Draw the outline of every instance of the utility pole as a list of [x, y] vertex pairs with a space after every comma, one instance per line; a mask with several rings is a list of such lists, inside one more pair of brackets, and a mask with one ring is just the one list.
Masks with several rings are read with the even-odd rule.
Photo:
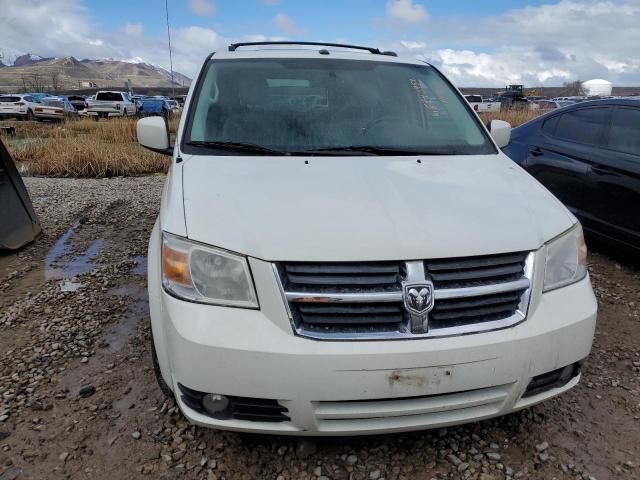
[[172, 56], [171, 41], [170, 32], [169, 17], [168, 4], [168, 0], [165, 0], [165, 7], [166, 17], [167, 31], [169, 51], [170, 67], [172, 93], [172, 95], [175, 99], [175, 93], [174, 76], [172, 62]]

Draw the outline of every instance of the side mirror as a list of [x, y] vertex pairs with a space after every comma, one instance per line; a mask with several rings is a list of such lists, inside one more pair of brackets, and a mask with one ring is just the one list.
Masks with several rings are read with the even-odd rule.
[[510, 123], [500, 120], [492, 120], [489, 126], [490, 132], [498, 147], [502, 148], [508, 145], [510, 141], [512, 127], [511, 127]]
[[170, 144], [170, 136], [167, 122], [163, 117], [155, 116], [141, 119], [137, 123], [137, 134], [138, 142], [144, 147], [158, 153], [169, 155], [173, 155], [173, 148]]

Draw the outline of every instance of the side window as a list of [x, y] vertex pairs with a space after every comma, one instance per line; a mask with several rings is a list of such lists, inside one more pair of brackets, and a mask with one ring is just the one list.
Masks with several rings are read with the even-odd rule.
[[621, 152], [640, 156], [640, 109], [632, 108], [618, 108], [613, 111], [607, 146], [611, 149]]
[[31, 102], [29, 103], [33, 102], [33, 101], [32, 97], [28, 96], [25, 96], [24, 99], [26, 102]]
[[599, 107], [595, 108], [584, 108], [571, 111], [560, 115], [555, 132], [554, 136], [559, 139], [572, 142], [590, 145], [595, 145], [599, 142], [603, 128], [609, 109], [608, 107]]
[[561, 116], [557, 115], [550, 118], [543, 123], [542, 128], [543, 132], [548, 135], [553, 136], [555, 132], [555, 131], [560, 117]]

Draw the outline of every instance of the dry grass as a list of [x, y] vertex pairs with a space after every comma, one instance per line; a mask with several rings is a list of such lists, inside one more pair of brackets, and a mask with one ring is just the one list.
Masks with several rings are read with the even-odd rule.
[[[170, 161], [169, 157], [151, 152], [138, 145], [136, 135], [136, 119], [111, 119], [98, 122], [87, 118], [76, 121], [71, 121], [61, 125], [35, 122], [21, 122], [11, 123], [16, 127], [17, 136], [4, 139], [6, 145], [21, 170], [27, 174], [63, 177], [104, 177], [137, 175], [166, 172]], [[174, 133], [177, 127], [178, 119], [173, 119], [169, 125]]]
[[[3, 139], [22, 172], [34, 175], [65, 177], [103, 177], [139, 175], [166, 172], [170, 161], [169, 157], [151, 152], [138, 145], [136, 135], [136, 119], [126, 118], [115, 118], [98, 122], [86, 118], [61, 124], [30, 122], [9, 123], [16, 127], [18, 136]], [[511, 111], [480, 114], [483, 121], [498, 119], [507, 121], [515, 127], [538, 116], [540, 111]], [[174, 135], [180, 118], [173, 118], [170, 123], [170, 130]]]
[[539, 110], [517, 110], [513, 109], [494, 113], [481, 113], [480, 116], [484, 122], [487, 122], [495, 119], [507, 121], [514, 127], [518, 126], [537, 117], [543, 113]]

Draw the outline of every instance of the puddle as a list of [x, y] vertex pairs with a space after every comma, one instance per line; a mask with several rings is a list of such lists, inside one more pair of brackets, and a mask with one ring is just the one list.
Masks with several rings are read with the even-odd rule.
[[82, 255], [77, 255], [73, 253], [73, 238], [80, 223], [76, 222], [73, 226], [58, 239], [48, 252], [45, 258], [45, 274], [46, 280], [57, 279], [69, 279], [79, 275], [91, 272], [94, 267], [92, 262], [100, 252], [104, 246], [104, 239], [98, 239], [92, 242]]
[[147, 256], [135, 256], [130, 259], [137, 263], [130, 271], [129, 273], [133, 275], [142, 276], [146, 276], [147, 272]]
[[102, 339], [104, 343], [108, 344], [108, 350], [111, 352], [116, 352], [122, 349], [136, 333], [138, 323], [140, 319], [148, 318], [149, 314], [148, 302], [146, 289], [137, 285], [126, 285], [111, 290], [109, 293], [117, 296], [125, 296], [129, 298], [129, 302], [127, 311], [122, 319], [115, 325], [111, 329]]

